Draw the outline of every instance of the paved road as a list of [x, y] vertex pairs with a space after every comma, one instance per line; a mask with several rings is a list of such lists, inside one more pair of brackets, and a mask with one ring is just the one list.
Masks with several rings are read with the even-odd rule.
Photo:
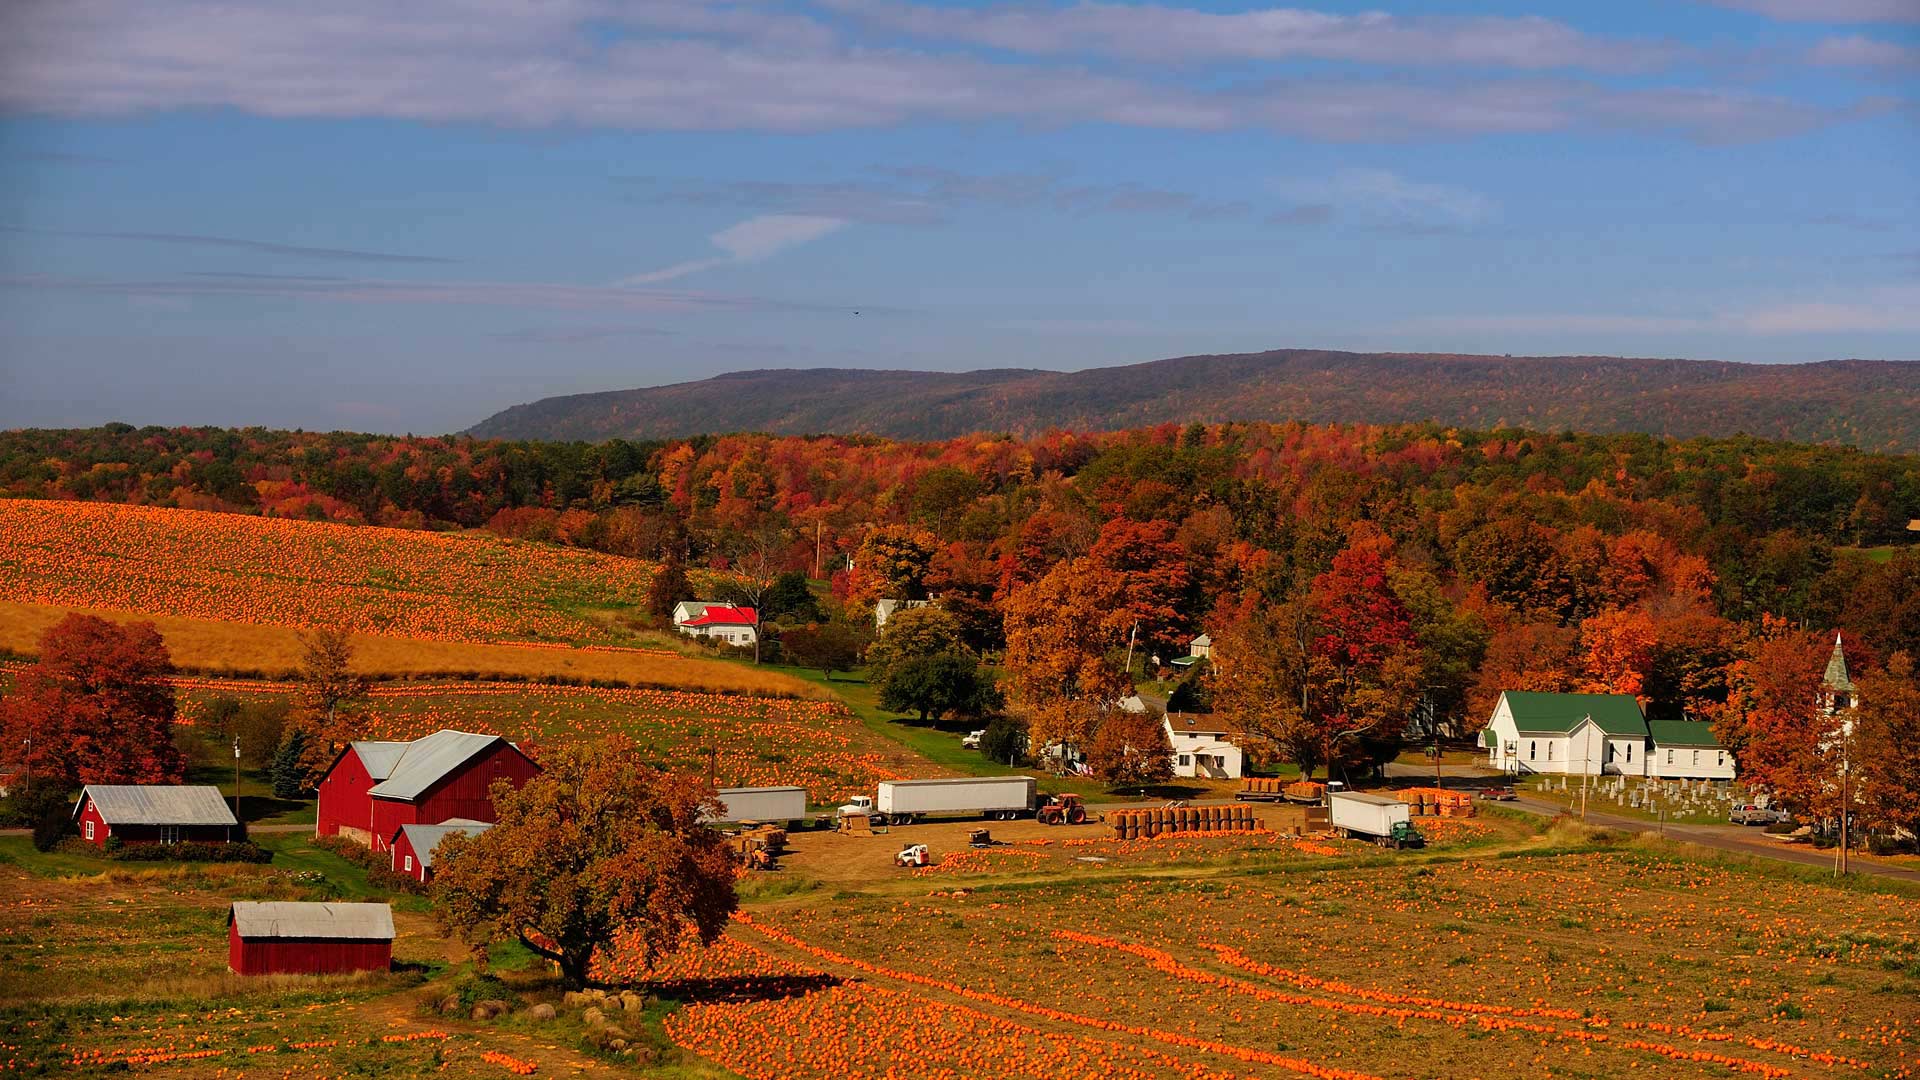
[[[1694, 843], [1716, 850], [1829, 869], [1834, 865], [1833, 854], [1766, 838], [1753, 827], [1726, 825], [1667, 824], [1663, 829], [1656, 823], [1590, 810], [1586, 817], [1589, 824], [1638, 832], [1660, 832], [1668, 838]], [[1920, 883], [1920, 870], [1854, 858], [1849, 861], [1850, 870], [1857, 873]], [[1567, 811], [1564, 807], [1548, 802], [1523, 797], [1500, 805], [1544, 816], [1556, 816]]]

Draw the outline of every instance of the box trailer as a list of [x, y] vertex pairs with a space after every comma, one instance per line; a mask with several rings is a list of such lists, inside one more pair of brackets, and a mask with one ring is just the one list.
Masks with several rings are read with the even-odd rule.
[[1002, 776], [890, 781], [881, 782], [874, 797], [860, 796], [838, 809], [842, 816], [867, 814], [875, 824], [908, 824], [927, 814], [979, 814], [993, 820], [1008, 820], [1033, 812], [1037, 781], [1026, 776]]
[[706, 820], [717, 823], [730, 823], [744, 821], [760, 821], [764, 822], [795, 821], [805, 818], [807, 811], [807, 789], [796, 786], [722, 788], [717, 791], [718, 797], [724, 808], [721, 814]]
[[1398, 799], [1352, 792], [1337, 791], [1330, 794], [1328, 803], [1330, 824], [1337, 835], [1371, 840], [1382, 846], [1402, 847], [1423, 845], [1424, 840], [1411, 824], [1409, 807]]

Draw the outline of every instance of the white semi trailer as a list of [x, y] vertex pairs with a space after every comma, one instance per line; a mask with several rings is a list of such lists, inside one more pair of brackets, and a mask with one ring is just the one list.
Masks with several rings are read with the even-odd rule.
[[1424, 845], [1424, 839], [1412, 825], [1408, 805], [1396, 799], [1353, 792], [1331, 792], [1328, 800], [1330, 825], [1337, 835], [1370, 840], [1382, 846], [1402, 847]]
[[717, 823], [748, 821], [772, 822], [801, 820], [807, 815], [807, 789], [796, 786], [774, 786], [770, 787], [740, 787], [719, 789], [717, 795], [724, 808], [721, 814], [707, 820]]
[[991, 820], [1008, 820], [1031, 813], [1035, 807], [1036, 779], [1025, 776], [999, 776], [891, 781], [880, 782], [875, 797], [857, 796], [837, 809], [840, 816], [867, 815], [874, 824], [908, 824], [928, 814], [982, 815]]

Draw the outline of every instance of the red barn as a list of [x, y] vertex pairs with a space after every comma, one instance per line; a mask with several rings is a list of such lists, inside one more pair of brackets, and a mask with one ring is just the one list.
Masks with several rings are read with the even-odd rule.
[[318, 790], [317, 835], [346, 835], [380, 851], [388, 848], [397, 830], [405, 824], [435, 824], [454, 818], [491, 822], [497, 818], [488, 792], [495, 781], [505, 779], [516, 789], [539, 773], [539, 767], [513, 744], [500, 736], [443, 730], [411, 742], [355, 742], [342, 752], [322, 779]]
[[435, 851], [442, 840], [453, 833], [478, 834], [491, 828], [491, 823], [457, 818], [435, 824], [403, 824], [390, 840], [393, 870], [423, 883], [431, 881]]
[[84, 788], [71, 815], [83, 839], [103, 848], [111, 836], [125, 843], [225, 843], [238, 837], [240, 825], [217, 787], [208, 786], [156, 785], [89, 785]]
[[239, 974], [321, 974], [363, 971], [387, 971], [391, 963], [391, 946], [395, 934], [390, 905], [380, 903], [236, 902], [230, 910], [230, 969]]

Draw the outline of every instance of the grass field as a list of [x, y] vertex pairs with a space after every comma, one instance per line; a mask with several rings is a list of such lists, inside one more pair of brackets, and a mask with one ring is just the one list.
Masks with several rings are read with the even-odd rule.
[[647, 563], [587, 551], [503, 539], [484, 534], [451, 534], [100, 503], [0, 500], [0, 600], [64, 607], [105, 608], [210, 621], [301, 627], [324, 626], [436, 641], [603, 641], [606, 628], [587, 613], [598, 610], [630, 608], [642, 601], [653, 568]]

